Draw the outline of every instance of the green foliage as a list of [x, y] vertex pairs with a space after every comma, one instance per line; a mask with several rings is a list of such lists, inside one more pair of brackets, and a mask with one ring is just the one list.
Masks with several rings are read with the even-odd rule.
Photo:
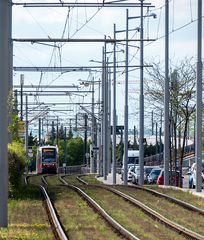
[[65, 143], [64, 139], [59, 139], [58, 142], [59, 156], [59, 162], [61, 167], [64, 162], [65, 156], [64, 158], [64, 153]]
[[8, 145], [8, 154], [9, 172], [9, 188], [11, 192], [15, 191], [13, 190], [19, 187], [21, 182], [21, 178], [23, 174], [25, 169], [26, 163], [25, 151], [22, 144], [18, 142], [13, 142], [13, 143]]
[[[83, 163], [83, 155], [84, 143], [82, 139], [83, 138], [77, 137], [76, 138], [72, 138], [68, 140], [67, 141], [67, 164], [70, 166], [75, 165], [79, 165]], [[63, 139], [58, 141], [59, 156], [60, 166], [62, 166], [62, 165], [65, 161], [64, 151], [65, 147], [65, 142]]]
[[32, 130], [28, 136], [28, 146], [37, 146], [38, 145], [37, 138], [32, 135]]
[[37, 138], [32, 135], [32, 130], [28, 136], [28, 143], [29, 149], [32, 148], [32, 150], [33, 156], [31, 157], [29, 157], [29, 171], [35, 171], [36, 167], [36, 156], [38, 144]]
[[79, 165], [83, 163], [83, 150], [84, 144], [82, 138], [78, 137], [74, 138], [73, 138], [68, 141], [67, 149], [67, 153], [68, 165]]
[[13, 124], [9, 125], [8, 129], [10, 133], [11, 131], [12, 135], [12, 140], [18, 142], [22, 142], [22, 141], [19, 136], [18, 131], [18, 126], [19, 128], [18, 122], [19, 124], [19, 119], [18, 115], [14, 114], [12, 114], [12, 123]]

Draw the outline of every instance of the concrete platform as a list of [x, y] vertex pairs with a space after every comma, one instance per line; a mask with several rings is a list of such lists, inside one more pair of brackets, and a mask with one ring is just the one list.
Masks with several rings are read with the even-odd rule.
[[[99, 177], [97, 178], [98, 180], [103, 182], [104, 184], [111, 185], [113, 184], [113, 176], [110, 172], [107, 177], [107, 180], [104, 180], [104, 177]], [[117, 172], [116, 177], [116, 184], [123, 184], [123, 181], [121, 179], [121, 174], [118, 174]]]

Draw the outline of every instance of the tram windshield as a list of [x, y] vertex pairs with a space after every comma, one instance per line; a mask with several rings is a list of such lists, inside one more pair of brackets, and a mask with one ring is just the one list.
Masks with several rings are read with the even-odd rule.
[[42, 162], [55, 162], [56, 160], [56, 149], [52, 148], [43, 148], [42, 151]]

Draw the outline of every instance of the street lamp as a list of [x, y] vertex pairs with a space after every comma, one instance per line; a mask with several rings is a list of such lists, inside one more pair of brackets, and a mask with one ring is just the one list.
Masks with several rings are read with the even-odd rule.
[[151, 17], [156, 18], [156, 14], [154, 13], [149, 14], [144, 16], [143, 11], [144, 4], [144, 0], [141, 0], [141, 11], [140, 16], [127, 17], [129, 18], [127, 19], [140, 19], [140, 128], [139, 147], [139, 157], [140, 161], [139, 162], [140, 172], [140, 176], [139, 181], [140, 185], [143, 185], [144, 183], [144, 92], [143, 88], [144, 76], [144, 46], [143, 37], [144, 33], [143, 24], [143, 18], [147, 17]]
[[[125, 68], [125, 96], [124, 115], [124, 155], [123, 159], [124, 173], [124, 184], [127, 185], [127, 168], [128, 148], [128, 53], [128, 41], [126, 41], [126, 50], [125, 63], [126, 61]], [[117, 183], [116, 182], [116, 105], [116, 81], [115, 62], [115, 53], [114, 55], [114, 80], [113, 107], [113, 184]], [[116, 38], [116, 33], [120, 33], [125, 32], [126, 34], [126, 40], [128, 40], [128, 35], [129, 31], [140, 31], [139, 27], [133, 29], [129, 29], [128, 23], [129, 17], [129, 12], [127, 8], [126, 13], [126, 29], [124, 30], [116, 30], [114, 24], [114, 38]], [[114, 45], [114, 52], [115, 50], [115, 43]]]

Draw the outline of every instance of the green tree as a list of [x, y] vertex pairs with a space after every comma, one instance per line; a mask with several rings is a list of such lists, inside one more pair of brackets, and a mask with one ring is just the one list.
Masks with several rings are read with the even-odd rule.
[[59, 129], [58, 134], [59, 139], [64, 139], [64, 133], [65, 135], [64, 131], [64, 128], [62, 124]]
[[[69, 139], [67, 139], [67, 147], [66, 145], [67, 153], [67, 165], [71, 166], [74, 165], [79, 165], [83, 163], [83, 162], [84, 142], [83, 142], [82, 138], [78, 137]], [[59, 152], [59, 156], [60, 166], [65, 162], [65, 143], [64, 139], [60, 139], [58, 143]]]
[[[195, 66], [191, 63], [191, 59], [186, 59], [171, 67], [170, 70], [170, 104], [169, 115], [170, 113], [169, 127], [174, 130], [172, 131], [174, 136], [170, 136], [171, 150], [170, 163], [172, 167], [174, 163], [174, 168], [176, 170], [177, 163], [177, 159], [180, 158], [179, 164], [180, 172], [181, 174], [182, 169], [186, 139], [187, 137], [187, 128], [189, 124], [190, 120], [193, 116], [195, 111], [195, 93], [196, 75]], [[146, 99], [151, 105], [155, 112], [159, 112], [163, 109], [164, 101], [165, 72], [162, 69], [161, 63], [155, 63], [149, 72], [148, 72], [151, 79], [152, 80], [145, 85], [146, 95]], [[182, 141], [182, 145], [177, 143], [178, 136]], [[183, 180], [180, 177], [180, 187]], [[178, 145], [180, 146], [178, 150]], [[172, 140], [173, 137], [174, 143]]]
[[37, 138], [32, 135], [32, 131], [31, 131], [28, 137], [28, 146], [37, 146], [38, 145]]
[[77, 137], [69, 140], [67, 146], [67, 155], [68, 165], [79, 165], [83, 163], [83, 148], [84, 144], [82, 138], [78, 137]]
[[19, 127], [19, 123], [20, 119], [19, 119], [18, 115], [14, 114], [12, 114], [12, 122], [9, 126], [8, 129], [10, 133], [11, 131], [12, 135], [12, 140], [18, 142], [22, 142], [21, 138], [19, 137], [19, 133], [18, 131]]
[[65, 161], [64, 150], [65, 152], [64, 148], [65, 150], [65, 143], [64, 139], [59, 139], [58, 142], [59, 158], [59, 163], [61, 167], [62, 165]]

